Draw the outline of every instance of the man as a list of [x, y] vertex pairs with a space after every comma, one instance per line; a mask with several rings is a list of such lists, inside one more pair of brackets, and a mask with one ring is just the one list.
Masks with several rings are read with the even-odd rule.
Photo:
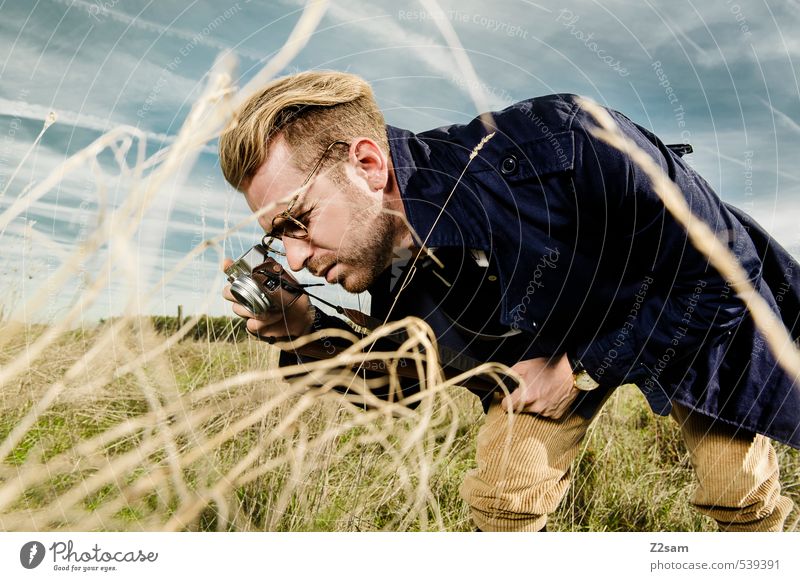
[[[305, 269], [353, 292], [370, 291], [373, 317], [395, 319], [414, 314], [428, 321], [441, 344], [481, 360], [511, 364], [525, 382], [509, 396], [484, 398], [487, 418], [478, 435], [477, 468], [468, 475], [461, 490], [481, 531], [541, 531], [567, 490], [570, 465], [593, 417], [616, 386], [636, 382], [654, 411], [678, 420], [699, 480], [691, 502], [697, 510], [715, 519], [722, 530], [781, 531], [793, 505], [780, 491], [776, 456], [768, 437], [800, 448], [800, 391], [778, 365], [742, 303], [667, 212], [640, 170], [625, 156], [591, 135], [594, 122], [572, 95], [555, 95], [522, 101], [489, 117], [417, 134], [385, 125], [368, 84], [356, 76], [335, 72], [307, 72], [274, 81], [242, 106], [235, 123], [220, 137], [220, 163], [226, 179], [242, 192], [253, 212], [275, 202], [279, 205], [259, 218], [264, 230], [282, 241], [290, 269]], [[621, 114], [610, 111], [623, 132], [651, 155], [680, 187], [692, 209], [726, 240], [756, 287], [796, 336], [800, 328], [800, 266], [750, 218], [719, 200], [707, 183], [656, 137]], [[233, 312], [247, 319], [247, 330], [261, 337], [296, 337], [339, 321], [318, 313], [304, 296], [284, 312], [257, 317], [236, 303]], [[430, 252], [435, 259], [422, 260], [409, 285], [400, 284], [391, 259], [404, 251], [412, 257]], [[515, 415], [509, 442], [507, 411], [525, 412]]]

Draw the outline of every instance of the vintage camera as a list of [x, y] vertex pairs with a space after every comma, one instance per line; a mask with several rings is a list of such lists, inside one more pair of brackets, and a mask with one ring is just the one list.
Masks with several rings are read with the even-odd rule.
[[263, 315], [269, 310], [280, 311], [290, 306], [302, 294], [302, 290], [295, 279], [281, 267], [279, 263], [269, 255], [269, 248], [263, 244], [256, 244], [235, 261], [232, 265], [224, 270], [231, 285], [231, 293], [239, 304], [243, 305], [256, 315]]

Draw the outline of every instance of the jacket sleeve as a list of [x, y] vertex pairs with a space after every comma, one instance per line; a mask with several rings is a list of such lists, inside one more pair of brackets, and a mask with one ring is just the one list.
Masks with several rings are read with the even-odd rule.
[[[571, 353], [595, 380], [606, 387], [635, 382], [645, 393], [657, 387], [659, 377], [664, 370], [685, 372], [702, 346], [720, 342], [736, 328], [745, 315], [745, 307], [719, 273], [691, 243], [683, 227], [669, 214], [647, 178], [630, 158], [592, 135], [588, 130], [594, 123], [585, 116], [577, 123], [575, 139], [581, 143], [582, 164], [576, 168], [575, 182], [577, 193], [591, 198], [595, 208], [612, 222], [607, 235], [618, 238], [609, 246], [630, 260], [629, 276], [640, 283], [627, 317], [618, 318]], [[758, 276], [759, 263], [746, 233], [731, 216], [708, 184], [656, 137], [617, 112], [611, 112], [623, 133], [634, 141], [659, 163], [681, 190], [695, 215], [706, 222], [739, 258], [752, 280]]]
[[[337, 317], [327, 314], [315, 306], [315, 314], [310, 333], [330, 328], [348, 331], [358, 336], [358, 333], [343, 320]], [[281, 351], [279, 358], [279, 366], [281, 367], [313, 362], [315, 359], [309, 356], [302, 355], [293, 351]], [[334, 353], [334, 347], [347, 347], [346, 342], [338, 338], [324, 338], [321, 340], [323, 348], [329, 347], [332, 356]]]
[[[332, 328], [345, 330], [359, 337], [363, 336], [340, 318], [326, 314], [320, 309], [315, 307], [315, 315], [311, 332]], [[363, 369], [358, 373], [366, 379], [386, 379], [384, 383], [377, 382], [371, 389], [373, 395], [386, 401], [392, 399], [396, 400], [397, 394], [391, 389], [388, 376], [381, 372], [368, 369]], [[291, 351], [281, 351], [279, 357], [279, 366], [281, 367], [313, 362], [318, 359]], [[345, 340], [337, 337], [323, 337], [320, 341], [324, 351], [330, 349], [331, 357], [339, 349], [348, 347], [349, 343]], [[402, 393], [401, 397], [408, 397], [420, 391], [419, 382], [411, 378], [399, 377], [399, 386]], [[398, 346], [387, 339], [383, 338], [374, 343], [373, 352], [395, 351]], [[348, 393], [347, 387], [335, 386], [334, 390], [343, 393]], [[417, 408], [419, 402], [407, 404], [410, 409]]]

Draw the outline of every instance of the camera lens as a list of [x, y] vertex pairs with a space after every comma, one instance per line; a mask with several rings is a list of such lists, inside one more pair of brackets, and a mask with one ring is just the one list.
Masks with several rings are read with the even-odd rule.
[[248, 308], [253, 314], [258, 315], [265, 314], [272, 304], [266, 294], [262, 291], [257, 283], [249, 276], [244, 275], [238, 277], [232, 282], [230, 291], [238, 303]]

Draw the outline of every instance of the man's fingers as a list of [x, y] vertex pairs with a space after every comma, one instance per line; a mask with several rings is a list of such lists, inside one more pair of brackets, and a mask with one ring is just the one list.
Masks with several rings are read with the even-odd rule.
[[522, 411], [519, 409], [522, 404], [521, 399], [521, 395], [522, 389], [517, 387], [512, 393], [507, 396], [502, 400], [501, 404], [503, 408], [506, 412], [517, 411]]
[[234, 302], [232, 309], [234, 313], [240, 317], [248, 319], [254, 318], [255, 316], [250, 310], [243, 306], [238, 303]]
[[[527, 413], [540, 415], [540, 416], [556, 420], [561, 418], [566, 410], [564, 409], [551, 409], [543, 407], [539, 401], [526, 404], [523, 402], [518, 401], [513, 404], [513, 413]], [[505, 412], [511, 413], [512, 409], [504, 405]]]
[[232, 307], [233, 312], [240, 317], [257, 321], [269, 325], [275, 324], [284, 321], [284, 314], [280, 311], [269, 311], [262, 315], [255, 315], [250, 310], [238, 303], [234, 303]]
[[540, 397], [533, 398], [532, 394], [519, 387], [501, 401], [501, 406], [506, 412], [523, 413], [534, 413], [552, 419], [560, 419], [565, 413], [580, 392], [576, 389], [570, 392], [566, 397], [561, 400], [556, 402], [544, 400]]
[[223, 261], [222, 268], [223, 271], [235, 262], [231, 259], [226, 257]]
[[268, 337], [285, 337], [289, 334], [287, 331], [286, 326], [282, 321], [278, 323], [265, 323], [256, 319], [251, 318], [247, 320], [246, 327], [249, 332], [261, 338]]
[[230, 288], [231, 290], [231, 285], [226, 285], [223, 289], [223, 297], [227, 300], [235, 303], [237, 302], [235, 298], [232, 294]]
[[247, 319], [246, 325], [246, 329], [249, 333], [258, 338], [261, 339], [277, 338], [280, 334], [269, 331], [269, 327], [265, 327], [261, 322], [254, 319]]
[[263, 326], [261, 322], [254, 319], [248, 319], [246, 322], [246, 327], [248, 331], [256, 335], [260, 335], [264, 331]]
[[513, 398], [513, 393], [512, 396], [507, 396], [501, 403], [504, 410], [508, 413], [534, 413], [547, 416], [546, 411], [541, 406], [539, 402], [534, 402], [526, 403], [518, 398]]

